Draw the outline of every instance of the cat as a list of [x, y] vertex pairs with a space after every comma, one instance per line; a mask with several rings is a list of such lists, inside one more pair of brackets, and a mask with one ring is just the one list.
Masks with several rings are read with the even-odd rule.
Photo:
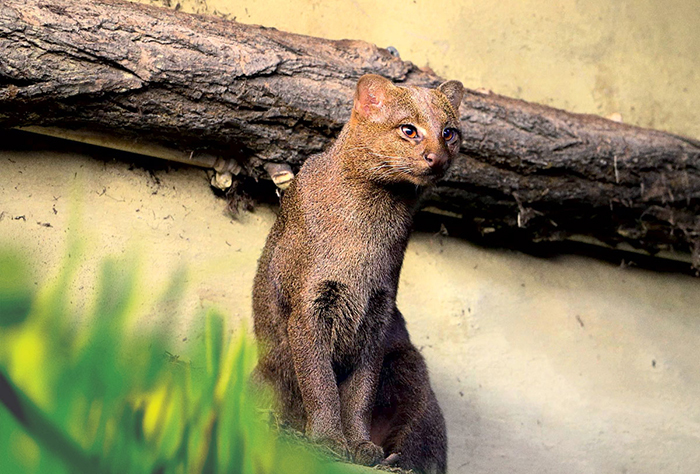
[[379, 75], [363, 75], [357, 83], [351, 116], [334, 143], [326, 152], [308, 158], [284, 195], [279, 213], [260, 258], [253, 291], [254, 329], [262, 350], [255, 376], [273, 387], [281, 418], [311, 438], [348, 455], [357, 463], [371, 465], [382, 462], [423, 473], [445, 473], [447, 446], [445, 422], [430, 384], [427, 367], [421, 354], [410, 341], [403, 316], [396, 307], [398, 280], [420, 190], [435, 183], [444, 173], [460, 149], [461, 138], [458, 111], [464, 89], [459, 81], [447, 81], [435, 89], [396, 85]]

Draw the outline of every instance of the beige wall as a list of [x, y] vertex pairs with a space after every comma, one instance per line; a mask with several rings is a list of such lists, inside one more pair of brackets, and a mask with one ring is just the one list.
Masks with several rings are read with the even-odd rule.
[[499, 93], [574, 111], [606, 116], [616, 112], [621, 113], [625, 122], [700, 138], [700, 3], [696, 0], [585, 0], [581, 1], [513, 0], [490, 1], [474, 0], [341, 1], [337, 0], [140, 0], [146, 3], [180, 5], [184, 11], [216, 12], [244, 23], [252, 23], [304, 34], [335, 39], [349, 38], [366, 40], [382, 46], [395, 46], [403, 58], [421, 66], [429, 65], [440, 75], [461, 80], [470, 88], [484, 87]]
[[[700, 348], [700, 278], [646, 271], [570, 256], [542, 260], [513, 251], [484, 249], [459, 239], [419, 233], [409, 243], [399, 289], [398, 304], [406, 318], [411, 336], [429, 364], [433, 386], [448, 423], [450, 474], [501, 474], [696, 474], [700, 465]], [[210, 191], [204, 170], [188, 168], [151, 173], [112, 158], [114, 151], [87, 154], [71, 148], [0, 152], [0, 247], [19, 246], [36, 264], [34, 276], [38, 287], [52, 279], [63, 263], [68, 235], [78, 235], [84, 246], [81, 281], [72, 290], [74, 303], [91, 298], [97, 265], [106, 255], [132, 259], [136, 249], [141, 256], [143, 298], [139, 301], [138, 333], [164, 324], [174, 329], [172, 353], [179, 354], [202, 336], [192, 329], [205, 307], [218, 307], [231, 317], [234, 328], [243, 322], [251, 324], [251, 288], [257, 260], [274, 217], [274, 210], [263, 206], [234, 220], [225, 214], [225, 203]], [[164, 291], [170, 275], [182, 264], [188, 269], [183, 313], [172, 314], [150, 303]], [[82, 203], [79, 224], [75, 219], [75, 199]]]

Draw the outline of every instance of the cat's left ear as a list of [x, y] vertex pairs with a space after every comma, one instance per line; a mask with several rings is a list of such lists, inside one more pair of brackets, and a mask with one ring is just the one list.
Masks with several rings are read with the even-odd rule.
[[462, 99], [464, 91], [464, 88], [461, 82], [456, 80], [452, 80], [444, 82], [436, 89], [441, 92], [445, 95], [455, 111], [458, 112]]

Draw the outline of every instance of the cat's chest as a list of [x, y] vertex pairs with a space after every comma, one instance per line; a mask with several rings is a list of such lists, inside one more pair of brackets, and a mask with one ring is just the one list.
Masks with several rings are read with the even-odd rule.
[[387, 281], [398, 276], [408, 238], [410, 223], [406, 222], [410, 215], [404, 218], [396, 213], [379, 212], [370, 208], [371, 204], [366, 209], [338, 206], [331, 212], [323, 212], [320, 218], [313, 223], [310, 234], [314, 248], [314, 254], [318, 256], [317, 263], [331, 266], [340, 272], [346, 272], [351, 278], [354, 274], [365, 279]]

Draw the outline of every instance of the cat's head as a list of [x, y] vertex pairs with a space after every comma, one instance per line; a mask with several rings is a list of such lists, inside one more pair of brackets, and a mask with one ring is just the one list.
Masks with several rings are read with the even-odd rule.
[[461, 136], [458, 110], [462, 99], [463, 87], [459, 81], [448, 81], [433, 89], [410, 86], [397, 86], [381, 76], [369, 74], [361, 77], [357, 84], [350, 124], [353, 145], [361, 152], [356, 155], [360, 165], [371, 180], [384, 183], [408, 182], [422, 186], [432, 184], [443, 175], [459, 151]]

